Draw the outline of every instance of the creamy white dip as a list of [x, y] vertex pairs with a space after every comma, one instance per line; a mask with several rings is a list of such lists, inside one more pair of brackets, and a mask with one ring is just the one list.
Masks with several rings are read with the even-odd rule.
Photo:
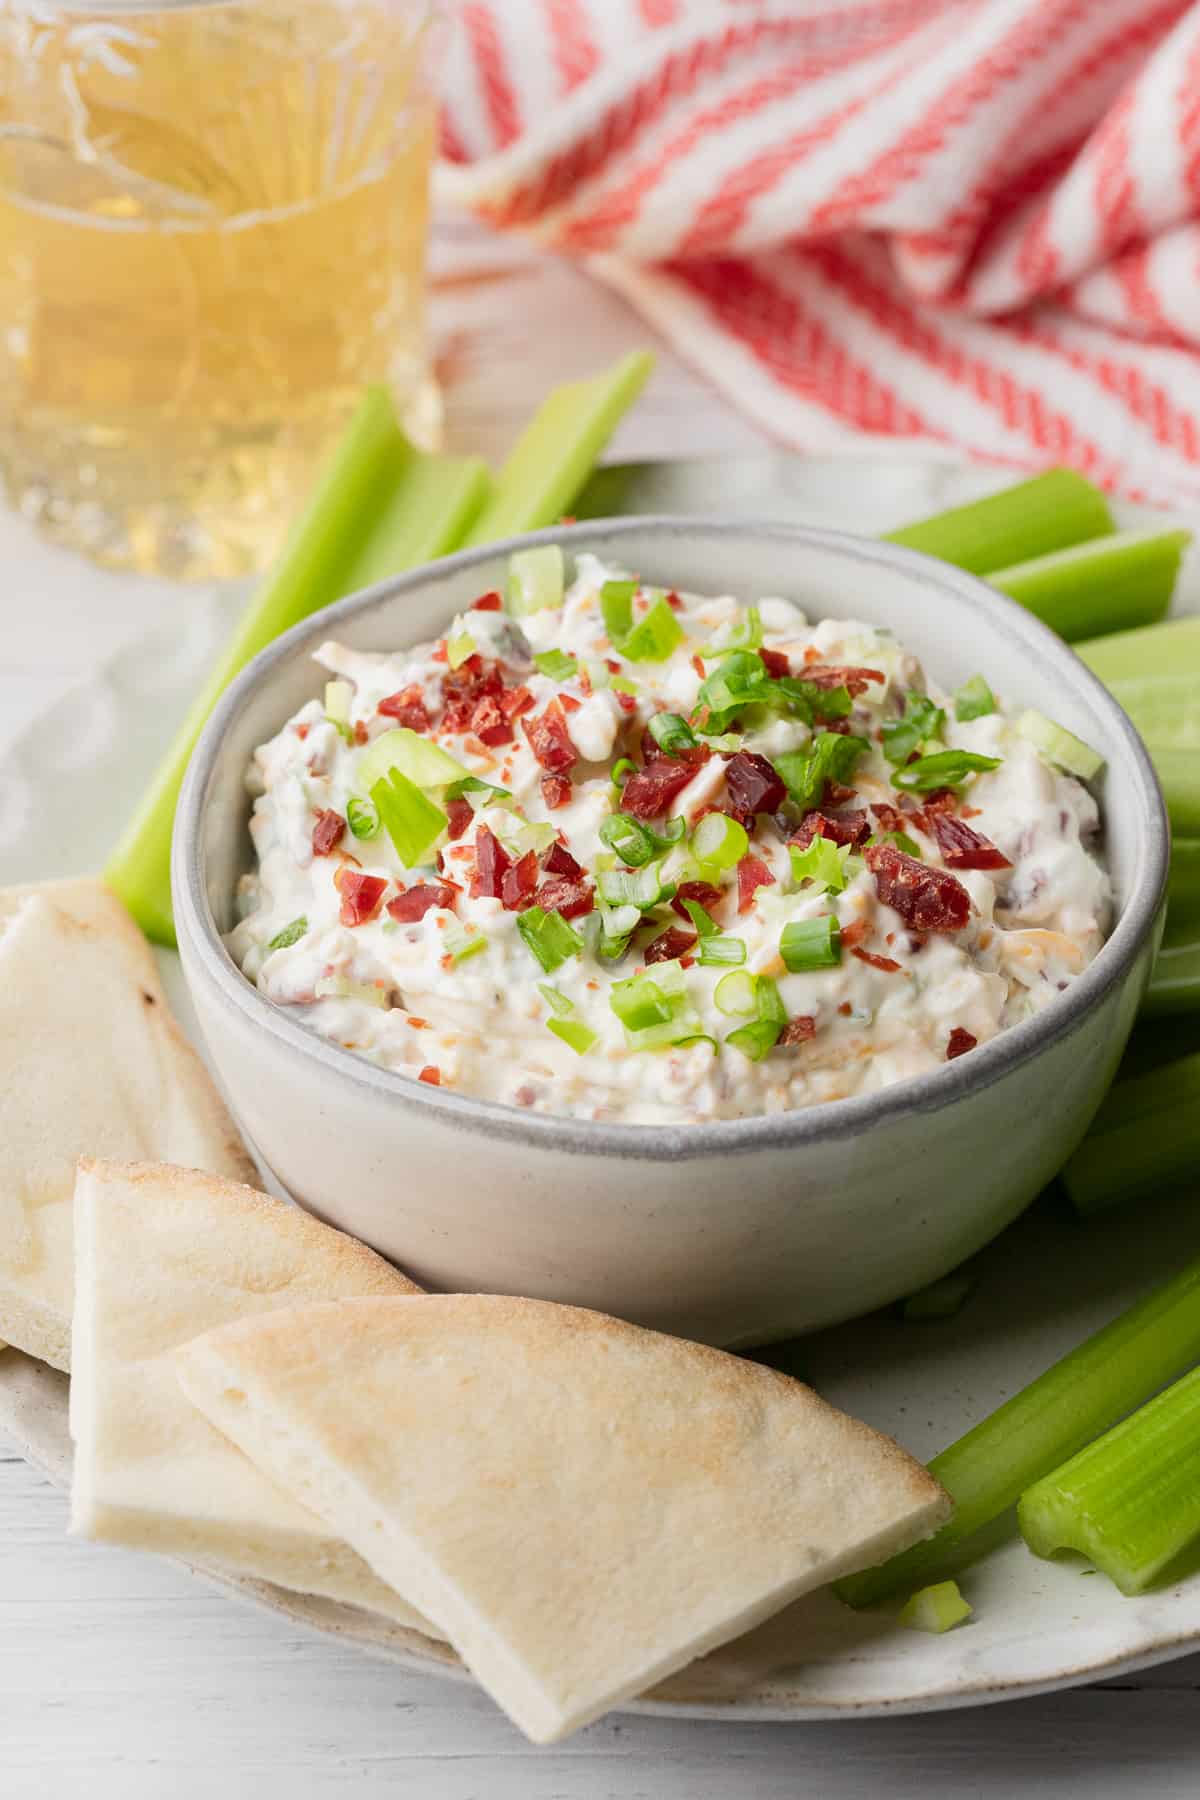
[[[243, 879], [230, 952], [262, 992], [321, 1035], [387, 1068], [474, 1096], [563, 1115], [627, 1122], [697, 1121], [785, 1111], [880, 1089], [943, 1063], [1050, 1003], [1097, 955], [1107, 928], [1111, 890], [1095, 849], [1098, 807], [1084, 784], [1049, 763], [1002, 707], [965, 719], [896, 640], [865, 622], [809, 621], [792, 602], [638, 592], [614, 644], [605, 627], [600, 590], [623, 575], [582, 556], [563, 601], [512, 619], [491, 595], [438, 642], [383, 655], [324, 644], [316, 659], [339, 684], [303, 707], [255, 754], [249, 780], [257, 871]], [[644, 913], [619, 961], [599, 955], [639, 913], [594, 908], [594, 890], [625, 868], [599, 830], [623, 802], [612, 771], [622, 756], [641, 765], [646, 722], [664, 711], [693, 721], [689, 780], [649, 826], [660, 837], [684, 834], [652, 858], [647, 885], [665, 896]], [[795, 780], [802, 753], [831, 725], [866, 742], [843, 781], [809, 808], [789, 798], [747, 820], [747, 850], [773, 878], [755, 891], [753, 865], [699, 868], [690, 837], [708, 809], [735, 809], [733, 757], [780, 758]], [[344, 822], [371, 829], [380, 738], [399, 731], [383, 748], [419, 737], [506, 798], [479, 787], [449, 802], [446, 766], [400, 781], [402, 808], [416, 796], [451, 820], [406, 868], [386, 825], [360, 838]], [[816, 674], [834, 719], [781, 689], [723, 719], [705, 713], [701, 680], [726, 667], [746, 672], [748, 650], [773, 681]], [[568, 925], [580, 945], [547, 971], [528, 939], [530, 893], [515, 888], [532, 871], [543, 898], [567, 895]], [[667, 1044], [648, 1050], [613, 1008], [615, 985], [643, 973], [660, 994]], [[834, 917], [836, 964], [791, 972], [780, 950], [785, 926]], [[832, 831], [874, 840], [827, 850], [841, 866], [830, 885], [803, 876], [787, 839]], [[894, 784], [947, 750], [997, 760], [930, 794]], [[981, 858], [1007, 867], [960, 867], [938, 833], [937, 810], [986, 844]], [[665, 897], [683, 880], [719, 888], [694, 921]], [[548, 709], [561, 715], [549, 754], [576, 760], [550, 779], [534, 753]], [[940, 923], [920, 931], [890, 882], [898, 868]], [[496, 844], [510, 865], [527, 858], [506, 900], [486, 892]], [[678, 641], [656, 662], [663, 638], [627, 635], [653, 607]], [[559, 877], [543, 870], [549, 840], [563, 845], [582, 873]], [[415, 887], [437, 890], [424, 916], [406, 920], [400, 894]], [[930, 726], [911, 749], [895, 731], [907, 709]], [[502, 701], [480, 711], [470, 686], [491, 672]], [[766, 981], [724, 985], [742, 1010], [726, 1011], [716, 990], [734, 968]], [[672, 928], [670, 962], [645, 964], [645, 948]], [[722, 962], [703, 961], [697, 925], [720, 938]], [[548, 956], [564, 948], [551, 913]], [[766, 1017], [758, 1037], [729, 1036]], [[447, 730], [446, 681], [461, 697], [451, 708]]]

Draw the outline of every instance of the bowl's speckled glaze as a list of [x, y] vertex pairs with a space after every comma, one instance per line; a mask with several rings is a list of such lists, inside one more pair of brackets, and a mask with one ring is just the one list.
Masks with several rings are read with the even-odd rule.
[[[581, 1304], [729, 1346], [792, 1336], [881, 1305], [939, 1276], [988, 1241], [1031, 1200], [1082, 1136], [1110, 1080], [1136, 1013], [1161, 924], [1170, 835], [1152, 767], [1136, 734], [1108, 693], [1052, 632], [976, 578], [895, 547], [818, 530], [665, 517], [594, 522], [466, 553], [345, 600], [284, 636], [250, 664], [214, 712], [191, 763], [177, 814], [173, 863], [174, 908], [185, 975], [209, 1049], [244, 1129], [286, 1188], [315, 1213], [372, 1244], [430, 1287], [522, 1293]], [[415, 1083], [326, 1042], [261, 996], [230, 960], [220, 936], [231, 925], [235, 881], [250, 859], [244, 774], [253, 750], [321, 685], [310, 653], [330, 635], [360, 649], [387, 650], [437, 634], [480, 590], [499, 585], [512, 548], [552, 540], [637, 568], [646, 579], [701, 591], [787, 595], [814, 616], [857, 616], [890, 627], [948, 689], [982, 668], [1010, 705], [1036, 706], [1094, 745], [1108, 759], [1100, 794], [1118, 913], [1110, 942], [1058, 1003], [933, 1073], [868, 1096], [800, 1112], [686, 1127], [624, 1126], [529, 1114]]]

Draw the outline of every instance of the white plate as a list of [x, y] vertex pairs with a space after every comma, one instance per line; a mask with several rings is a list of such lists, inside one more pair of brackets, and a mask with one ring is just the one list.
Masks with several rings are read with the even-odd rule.
[[[939, 1638], [900, 1630], [886, 1616], [850, 1614], [825, 1593], [810, 1597], [755, 1632], [683, 1671], [638, 1705], [688, 1715], [788, 1720], [932, 1709], [1023, 1695], [1164, 1660], [1200, 1645], [1200, 1577], [1132, 1601], [1080, 1564], [1038, 1562], [1008, 1533], [960, 1581], [976, 1612], [968, 1625]], [[1168, 1202], [1082, 1228], [1050, 1194], [979, 1259], [979, 1286], [957, 1319], [919, 1326], [885, 1313], [812, 1338], [771, 1357], [809, 1379], [829, 1399], [898, 1437], [919, 1456], [929, 1457], [1151, 1284], [1200, 1251], [1200, 1212]], [[212, 592], [177, 598], [170, 617], [133, 634], [99, 675], [28, 726], [0, 760], [0, 885], [98, 867], [227, 626], [237, 596]], [[803, 459], [781, 456], [692, 464], [636, 465], [621, 497], [624, 511], [723, 511], [878, 531], [1011, 482], [1011, 472], [890, 458]], [[376, 1617], [246, 1580], [212, 1576], [238, 1595], [416, 1670], [466, 1677], [449, 1652]], [[11, 1351], [0, 1354], [0, 1425], [52, 1479], [69, 1480], [65, 1379]], [[186, 1023], [190, 1016], [174, 956], [162, 954], [164, 973]], [[1198, 570], [1188, 566], [1181, 602], [1193, 611], [1200, 596]], [[1123, 524], [1147, 517], [1124, 508]]]

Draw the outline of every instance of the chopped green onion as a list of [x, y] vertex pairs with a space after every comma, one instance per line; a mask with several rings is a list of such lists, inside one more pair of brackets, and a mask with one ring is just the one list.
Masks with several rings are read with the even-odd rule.
[[347, 743], [353, 741], [353, 733], [350, 722], [350, 710], [354, 693], [352, 685], [346, 680], [331, 680], [325, 684], [324, 703], [325, 716]]
[[697, 738], [690, 725], [681, 715], [668, 712], [653, 715], [647, 724], [650, 734], [663, 752], [669, 757], [676, 756], [680, 751], [694, 748], [697, 744]]
[[1194, 1053], [1144, 1075], [1122, 1079], [1110, 1089], [1086, 1137], [1062, 1169], [1062, 1181], [1077, 1212], [1087, 1215], [1125, 1201], [1136, 1201], [1191, 1181], [1200, 1162], [1200, 1053]]
[[535, 654], [533, 661], [539, 672], [557, 682], [561, 683], [571, 679], [578, 673], [578, 659], [573, 655], [556, 648]]
[[667, 660], [685, 639], [685, 635], [672, 609], [663, 598], [659, 598], [633, 628], [619, 645], [620, 652], [626, 659], [636, 662], [659, 663]]
[[600, 591], [601, 610], [606, 633], [614, 647], [619, 648], [631, 631], [633, 623], [633, 601], [638, 589], [637, 580], [611, 579], [604, 582]]
[[822, 891], [841, 892], [846, 886], [846, 858], [843, 848], [819, 834], [815, 834], [803, 849], [788, 845], [793, 877], [797, 882], [811, 881]]
[[597, 895], [597, 911], [601, 926], [601, 934], [595, 946], [596, 953], [603, 961], [614, 962], [620, 960], [626, 952], [633, 932], [641, 922], [642, 914], [638, 908], [628, 905], [611, 908], [604, 902], [602, 895]]
[[1039, 617], [1068, 641], [1153, 625], [1167, 614], [1183, 552], [1191, 541], [1189, 531], [1151, 527], [1109, 535], [986, 573], [988, 581]]
[[703, 906], [693, 900], [684, 898], [683, 903], [684, 907], [700, 939], [718, 936], [721, 928]]
[[696, 712], [705, 718], [706, 723], [719, 729], [737, 713], [749, 705], [763, 703], [768, 698], [769, 678], [761, 658], [754, 651], [739, 649], [727, 654], [716, 669], [702, 682], [698, 693]]
[[726, 975], [718, 982], [714, 991], [714, 1003], [723, 1015], [731, 1017], [746, 1017], [757, 1012], [757, 977], [744, 971]]
[[[749, 1023], [728, 1034], [725, 1043], [743, 1052], [751, 1061], [758, 1062], [773, 1048], [787, 1022], [787, 1015], [775, 982], [765, 975], [751, 976], [754, 986], [754, 1007], [757, 1016]], [[718, 988], [735, 978], [727, 975]]]
[[319, 977], [314, 985], [314, 994], [317, 998], [332, 997], [351, 999], [381, 1009], [386, 1009], [390, 1006], [389, 993], [385, 986], [373, 983], [355, 981], [343, 974]]
[[889, 831], [871, 835], [867, 840], [867, 845], [890, 844], [915, 860], [923, 860], [923, 854], [917, 841], [903, 831]]
[[701, 936], [698, 945], [698, 961], [703, 966], [734, 966], [744, 964], [747, 953], [745, 941], [737, 937], [718, 934]]
[[637, 1031], [626, 1030], [626, 1041], [629, 1048], [635, 1051], [649, 1051], [671, 1048], [681, 1048], [704, 1042], [717, 1052], [716, 1040], [704, 1031], [700, 1018], [689, 1010], [685, 1010], [669, 1021]]
[[512, 800], [512, 795], [510, 791], [493, 785], [475, 776], [466, 775], [447, 786], [445, 793], [447, 800], [464, 797], [472, 793], [477, 793], [488, 797], [483, 804]]
[[619, 810], [601, 822], [599, 833], [602, 842], [630, 867], [643, 867], [663, 851], [681, 842], [686, 834], [686, 821], [680, 817], [669, 819], [663, 832], [657, 832], [640, 820]]
[[456, 966], [485, 951], [488, 946], [488, 940], [485, 934], [477, 931], [471, 932], [460, 924], [452, 924], [444, 933], [441, 941], [445, 951]]
[[638, 772], [638, 764], [629, 758], [621, 757], [614, 765], [611, 776], [612, 784], [619, 792], [630, 775]]
[[947, 1580], [921, 1589], [910, 1597], [897, 1616], [897, 1622], [905, 1628], [940, 1634], [960, 1624], [971, 1616], [972, 1609], [962, 1595], [955, 1581]]
[[474, 638], [468, 631], [462, 630], [447, 637], [446, 643], [447, 663], [450, 670], [458, 670], [472, 655], [476, 654], [478, 647]]
[[556, 1015], [565, 1017], [573, 1014], [576, 1010], [575, 1004], [557, 988], [548, 983], [538, 983], [539, 992]]
[[447, 814], [437, 806], [410, 780], [394, 767], [387, 776], [376, 781], [369, 791], [383, 824], [405, 868], [414, 868], [429, 860], [437, 841], [449, 822]]
[[961, 750], [952, 749], [925, 756], [895, 771], [892, 776], [892, 785], [905, 791], [926, 792], [941, 788], [961, 785], [970, 774], [994, 769], [1000, 765], [1000, 759]]
[[547, 1021], [547, 1029], [565, 1043], [578, 1055], [586, 1054], [598, 1040], [598, 1033], [580, 1021], [558, 1018], [553, 1018]]
[[691, 849], [698, 862], [706, 868], [722, 871], [735, 867], [749, 851], [749, 838], [741, 824], [725, 814], [713, 812], [705, 815], [696, 826], [691, 839]]
[[1018, 1503], [1018, 1524], [1027, 1545], [1039, 1557], [1050, 1557], [1066, 1547], [1084, 1553], [1128, 1596], [1144, 1592], [1200, 1535], [1200, 1371], [1198, 1367], [1027, 1490]]
[[660, 981], [645, 973], [613, 983], [609, 998], [611, 1010], [623, 1025], [632, 1030], [639, 1030], [670, 1020], [675, 1014], [679, 996], [670, 992]]
[[511, 615], [519, 618], [562, 605], [565, 581], [564, 557], [560, 546], [552, 544], [534, 547], [513, 553], [509, 560], [507, 607]]
[[291, 921], [268, 941], [267, 950], [274, 951], [290, 947], [300, 940], [308, 930], [307, 916], [301, 915]]
[[517, 915], [517, 928], [528, 949], [545, 971], [551, 973], [569, 958], [579, 954], [583, 948], [583, 939], [558, 912], [548, 912], [535, 904]]
[[784, 927], [779, 944], [780, 955], [790, 973], [804, 973], [839, 965], [842, 953], [840, 926], [834, 915], [823, 915], [817, 919], [791, 921]]
[[790, 799], [802, 812], [820, 806], [826, 781], [849, 784], [859, 760], [870, 748], [868, 740], [860, 737], [820, 731], [804, 749], [777, 754], [771, 760], [787, 788]]
[[641, 693], [637, 683], [625, 677], [614, 674], [610, 676], [609, 684], [613, 691], [632, 697], [636, 697]]
[[596, 889], [606, 905], [612, 907], [635, 906], [641, 913], [674, 896], [675, 886], [662, 880], [662, 863], [654, 862], [639, 868], [629, 869], [595, 869]]
[[997, 709], [995, 698], [983, 675], [975, 674], [954, 694], [955, 716], [959, 722], [966, 722], [995, 713]]
[[377, 835], [381, 827], [381, 822], [378, 810], [371, 800], [353, 796], [347, 802], [347, 821], [352, 835], [359, 840], [368, 840]]
[[1046, 759], [1065, 771], [1086, 781], [1095, 777], [1104, 766], [1104, 758], [1083, 741], [1036, 710], [1030, 709], [1019, 715], [1016, 728]]
[[529, 821], [518, 813], [513, 812], [493, 821], [494, 832], [510, 856], [517, 860], [532, 850], [539, 856], [557, 840], [557, 829], [548, 821]]
[[881, 727], [881, 741], [885, 757], [893, 765], [904, 764], [924, 741], [940, 736], [945, 720], [945, 713], [926, 695], [913, 691], [907, 695], [904, 716], [899, 719], [885, 721]]
[[1199, 1258], [1064, 1357], [929, 1463], [929, 1469], [955, 1499], [955, 1516], [931, 1538], [876, 1567], [835, 1584], [839, 1596], [854, 1607], [868, 1606], [970, 1560], [973, 1535], [1012, 1506], [1022, 1493], [1200, 1358], [1200, 1262]]
[[698, 653], [702, 659], [709, 660], [722, 656], [735, 649], [746, 649], [755, 650], [762, 646], [763, 638], [763, 627], [759, 608], [751, 605], [743, 618], [731, 622], [722, 641], [704, 646]]
[[714, 733], [695, 726], [696, 736], [715, 753], [734, 754], [744, 746], [744, 735], [737, 733]]
[[885, 540], [906, 546], [979, 574], [1114, 531], [1105, 496], [1082, 476], [1069, 469], [1056, 468], [1000, 492], [886, 534]]
[[385, 732], [362, 752], [357, 764], [356, 781], [364, 790], [371, 791], [379, 779], [394, 769], [418, 788], [433, 788], [459, 782], [468, 776], [467, 770], [431, 740], [408, 728], [395, 728]]
[[975, 1286], [973, 1277], [958, 1270], [911, 1294], [902, 1304], [901, 1313], [906, 1322], [940, 1320], [954, 1316], [959, 1312]]

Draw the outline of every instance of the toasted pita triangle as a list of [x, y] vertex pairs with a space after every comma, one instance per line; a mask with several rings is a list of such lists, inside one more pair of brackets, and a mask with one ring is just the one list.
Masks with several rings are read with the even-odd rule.
[[554, 1741], [765, 1618], [801, 1594], [928, 1535], [948, 1515], [950, 1500], [932, 1477], [893, 1442], [831, 1408], [801, 1384], [762, 1366], [591, 1313], [544, 1302], [481, 1296], [426, 1296], [306, 1307], [218, 1330], [176, 1352], [183, 1389], [234, 1442], [316, 1512], [440, 1627], [486, 1689], [534, 1741]]
[[77, 1268], [70, 1412], [75, 1449], [71, 1528], [85, 1537], [191, 1558], [382, 1612], [417, 1630], [433, 1629], [328, 1528], [261, 1473], [187, 1401], [177, 1382], [171, 1351], [201, 1330], [307, 1300], [355, 1295], [401, 1295], [420, 1291], [373, 1252], [294, 1207], [242, 1186], [181, 1168], [82, 1161], [78, 1177], [75, 1216]]
[[35, 1357], [67, 1370], [72, 1296], [71, 1212], [76, 1160], [80, 1154], [173, 1161], [239, 1179], [254, 1179], [253, 1167], [211, 1079], [171, 1016], [151, 952], [124, 908], [99, 881], [75, 881], [0, 891], [0, 1308], [0, 1336]]

